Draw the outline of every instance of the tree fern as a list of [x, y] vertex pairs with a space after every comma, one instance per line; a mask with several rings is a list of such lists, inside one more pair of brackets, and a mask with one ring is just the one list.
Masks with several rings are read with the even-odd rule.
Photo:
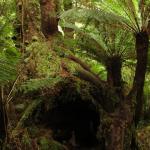
[[133, 31], [138, 32], [142, 29], [144, 29], [145, 30], [148, 26], [148, 22], [150, 18], [149, 10], [150, 6], [149, 0], [140, 1], [138, 0], [106, 0], [100, 3], [100, 7], [103, 11], [105, 8], [105, 12], [111, 12], [113, 14], [117, 14], [115, 15], [120, 16], [126, 20], [125, 22], [123, 21], [119, 23], [123, 23], [128, 29], [132, 29]]
[[127, 32], [120, 29], [120, 30], [105, 24], [104, 25], [100, 27], [98, 25], [95, 29], [95, 25], [89, 24], [85, 29], [85, 23], [83, 20], [82, 27], [80, 27], [72, 23], [68, 23], [68, 21], [62, 23], [62, 26], [65, 27], [73, 29], [77, 32], [77, 35], [79, 32], [79, 39], [78, 43], [81, 47], [81, 49], [85, 50], [91, 57], [104, 64], [106, 63], [108, 57], [119, 56], [123, 59], [122, 60], [128, 59], [135, 58], [134, 46], [133, 45], [134, 40], [131, 34], [127, 33]]
[[[131, 30], [135, 32], [139, 32], [142, 29], [146, 29], [148, 26], [150, 17], [149, 10], [150, 6], [150, 2], [147, 0], [139, 2], [138, 0], [108, 0], [98, 1], [99, 0], [95, 1], [95, 3], [96, 7], [94, 9], [92, 8], [74, 8], [69, 10], [65, 12], [61, 15], [61, 18], [66, 18], [72, 20], [77, 18], [82, 20], [86, 18], [91, 18], [98, 21], [100, 23], [106, 23], [106, 22], [112, 25], [116, 26], [116, 24], [122, 28], [126, 28], [127, 30]], [[72, 16], [71, 18], [68, 16]]]

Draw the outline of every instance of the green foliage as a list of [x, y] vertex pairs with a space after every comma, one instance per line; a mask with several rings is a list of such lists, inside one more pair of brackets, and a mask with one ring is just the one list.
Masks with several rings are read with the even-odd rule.
[[[91, 10], [87, 13], [82, 13], [83, 10], [84, 12], [84, 9], [81, 9], [81, 12], [79, 10], [79, 12], [73, 9], [74, 10], [70, 10], [63, 13], [61, 17], [62, 17], [63, 21], [61, 22], [61, 26], [64, 27], [70, 28], [74, 30], [80, 34], [78, 35], [82, 38], [81, 43], [84, 43], [81, 45], [87, 45], [86, 47], [86, 51], [91, 50], [92, 52], [90, 53], [96, 53], [94, 54], [99, 56], [98, 57], [102, 56], [101, 60], [104, 56], [120, 55], [126, 57], [128, 56], [128, 58], [130, 53], [131, 57], [135, 56], [134, 55], [133, 49], [134, 51], [133, 43], [134, 41], [131, 34], [127, 32], [117, 28], [114, 26], [109, 26], [109, 22], [105, 21], [105, 25], [100, 22], [96, 22], [93, 20], [95, 16], [96, 15], [102, 13], [100, 12], [90, 12]], [[83, 15], [84, 19], [85, 20], [82, 20], [78, 19], [78, 16], [73, 16], [76, 15], [81, 15], [79, 14]], [[70, 15], [69, 11], [73, 12]], [[69, 19], [67, 18], [71, 18], [71, 22]], [[79, 38], [77, 35], [76, 38]], [[88, 16], [87, 14], [88, 14], [90, 15]]]
[[31, 147], [31, 140], [27, 131], [23, 134], [22, 140], [22, 144], [27, 148]]
[[147, 74], [144, 88], [144, 111], [145, 111], [149, 110], [150, 106], [150, 75], [148, 72]]
[[0, 74], [0, 83], [1, 85], [4, 84], [8, 83], [10, 80], [14, 80], [16, 76], [16, 64], [15, 63], [17, 62], [14, 62], [14, 64], [10, 61], [11, 60], [4, 57], [5, 56], [0, 56], [0, 69], [1, 67]]
[[71, 51], [75, 53], [78, 57], [85, 60], [87, 59], [88, 60], [84, 62], [88, 62], [91, 66], [93, 71], [102, 76], [102, 78], [106, 79], [106, 72], [107, 64], [110, 58], [115, 57], [116, 57], [120, 58], [123, 63], [123, 67], [129, 65], [128, 63], [134, 60], [135, 60], [135, 53], [134, 42], [135, 42], [133, 37], [130, 33], [125, 30], [123, 30], [116, 25], [114, 24], [115, 25], [110, 24], [108, 17], [105, 21], [105, 15], [103, 10], [98, 9], [100, 4], [97, 4], [97, 9], [95, 8], [74, 8], [62, 13], [61, 17], [62, 21], [60, 21], [60, 25], [65, 28], [69, 28], [75, 31], [75, 33], [73, 34], [76, 45], [72, 45], [73, 49], [70, 48]]
[[41, 147], [42, 150], [48, 150], [49, 148], [49, 140], [46, 138], [44, 137], [40, 139], [40, 143]]
[[[85, 62], [89, 64], [91, 71], [95, 73], [95, 77], [100, 75], [102, 79], [106, 80], [106, 66], [107, 62], [110, 57], [119, 56], [124, 64], [122, 69], [123, 79], [127, 81], [130, 86], [133, 79], [133, 67], [135, 64], [135, 56], [133, 43], [135, 42], [131, 34], [126, 31], [127, 30], [137, 32], [148, 27], [148, 22], [150, 17], [148, 13], [149, 5], [148, 0], [145, 2], [148, 4], [139, 4], [137, 0], [84, 0], [82, 1], [78, 0], [73, 2], [73, 7], [77, 6], [81, 7], [70, 9], [73, 1], [67, 0], [62, 0], [63, 6], [61, 6], [61, 10], [68, 10], [61, 15], [62, 22], [60, 22], [60, 26], [66, 30], [70, 28], [70, 35], [65, 33], [65, 36], [57, 39], [56, 44], [52, 39], [52, 43], [40, 39], [36, 36], [33, 37], [32, 42], [28, 44], [26, 48], [24, 61], [25, 65], [25, 69], [27, 69], [27, 80], [22, 84], [20, 88], [23, 92], [28, 94], [37, 91], [42, 93], [44, 88], [49, 90], [61, 81], [66, 82], [60, 77], [59, 77], [62, 70], [61, 63], [67, 64], [66, 70], [70, 73], [76, 73], [74, 68], [78, 68], [80, 64], [71, 63], [64, 57], [69, 54], [73, 54]], [[0, 83], [4, 84], [11, 80], [14, 80], [16, 76], [16, 67], [19, 60], [19, 54], [12, 39], [14, 35], [13, 24], [15, 19], [14, 2], [15, 1], [7, 0], [5, 1], [0, 1], [0, 79]], [[71, 82], [69, 86], [62, 83], [62, 86], [66, 91], [59, 100], [74, 100], [76, 95], [79, 93], [83, 100], [89, 99], [94, 102], [93, 98], [89, 92], [92, 89], [88, 83], [84, 83], [80, 80], [77, 80], [76, 83]], [[37, 99], [30, 103], [26, 110], [23, 113], [13, 133], [14, 135], [28, 123], [32, 120], [33, 122], [32, 116], [37, 109], [43, 104], [43, 99]], [[119, 102], [118, 96], [116, 99], [115, 89], [108, 89], [104, 88], [102, 91], [100, 88], [101, 95], [104, 95], [105, 103], [108, 103], [109, 108], [114, 108]], [[62, 145], [45, 137], [40, 137], [39, 144], [41, 150], [63, 150], [64, 148]], [[22, 138], [22, 142], [26, 148], [32, 144], [29, 133], [27, 131]], [[37, 0], [28, 2], [32, 4], [27, 10], [32, 10], [36, 12], [35, 8], [39, 8], [39, 1]], [[147, 78], [145, 89], [145, 96], [149, 96], [149, 78]], [[40, 29], [39, 25], [40, 20], [39, 16], [32, 17], [38, 21], [39, 20], [37, 28]], [[148, 107], [149, 102], [147, 98], [146, 106]], [[130, 87], [127, 87], [127, 93]], [[132, 67], [128, 66], [132, 63]], [[144, 12], [142, 9], [144, 6]], [[55, 52], [51, 49], [55, 49]], [[47, 105], [51, 105], [51, 102]], [[7, 5], [4, 4], [6, 1]], [[76, 87], [70, 88], [72, 86]], [[60, 89], [53, 89], [56, 90]]]
[[15, 79], [16, 75], [16, 66], [19, 60], [19, 54], [15, 47], [15, 43], [13, 42], [12, 38], [14, 35], [13, 29], [13, 25], [12, 22], [14, 21], [15, 17], [15, 3], [9, 0], [5, 1], [0, 1], [0, 69], [1, 67], [0, 74], [0, 83], [3, 84], [8, 83], [8, 81], [13, 80]]
[[[100, 57], [100, 61], [101, 60], [107, 55], [116, 55], [116, 53], [122, 54], [126, 53], [125, 56], [126, 54], [125, 59], [129, 59], [127, 58], [126, 57], [135, 57], [134, 54], [133, 49], [134, 51], [133, 43], [134, 41], [131, 34], [129, 32], [123, 31], [124, 30], [131, 30], [134, 32], [139, 32], [142, 30], [147, 30], [148, 26], [148, 21], [150, 17], [148, 11], [150, 6], [148, 2], [148, 1], [143, 2], [143, 1], [139, 3], [137, 0], [132, 0], [128, 1], [122, 0], [107, 0], [103, 1], [94, 1], [93, 7], [87, 8], [89, 7], [79, 8], [74, 8], [64, 12], [61, 16], [63, 20], [62, 25], [68, 28], [71, 28], [78, 32], [80, 36], [84, 34], [84, 41], [80, 41], [84, 44], [82, 45], [87, 45], [86, 47], [86, 51], [91, 50], [92, 52], [90, 53], [95, 53], [96, 56]], [[76, 23], [80, 23], [82, 27], [77, 26], [76, 27]], [[87, 36], [89, 40], [86, 39], [85, 36]], [[89, 41], [94, 40], [94, 43]], [[123, 29], [123, 30], [119, 30], [119, 28]], [[95, 25], [92, 27], [93, 23]], [[90, 47], [93, 46], [94, 44], [94, 47]], [[123, 38], [126, 37], [128, 38]]]
[[150, 17], [149, 14], [149, 9], [150, 5], [149, 0], [142, 1], [134, 0], [107, 0], [103, 1], [95, 2], [96, 5], [99, 6], [100, 11], [102, 12], [101, 14], [105, 16], [105, 20], [109, 20], [112, 25], [117, 23], [121, 25], [120, 27], [126, 28], [128, 30], [135, 32], [140, 32], [142, 28], [143, 29], [145, 30], [148, 26], [148, 21]]
[[34, 111], [41, 105], [42, 101], [42, 99], [36, 99], [38, 100], [34, 100], [27, 108], [23, 114], [16, 127], [14, 131], [13, 130], [13, 135], [17, 134], [17, 130], [22, 128], [25, 127], [25, 126], [27, 123], [31, 118]]
[[21, 87], [21, 91], [22, 89], [25, 93], [30, 92], [36, 91], [41, 89], [44, 88], [48, 88], [52, 87], [63, 79], [59, 78], [61, 77], [57, 77], [55, 78], [50, 77], [48, 78], [41, 78], [37, 79], [39, 78], [33, 79], [31, 79], [27, 81], [24, 83], [23, 84]]
[[35, 71], [37, 75], [38, 76], [42, 77], [49, 76], [53, 75], [58, 74], [60, 67], [60, 58], [49, 48], [48, 43], [47, 43], [42, 40], [41, 40], [37, 37], [32, 37], [34, 38], [33, 42], [26, 47], [26, 53], [25, 60], [24, 60], [28, 67], [31, 71]]
[[50, 140], [44, 137], [41, 137], [39, 144], [40, 142], [40, 149], [43, 150], [65, 150], [65, 149], [62, 144], [59, 143], [53, 140]]

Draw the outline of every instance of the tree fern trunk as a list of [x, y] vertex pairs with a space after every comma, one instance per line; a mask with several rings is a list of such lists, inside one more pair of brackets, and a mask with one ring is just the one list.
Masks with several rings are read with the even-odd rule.
[[115, 56], [108, 58], [107, 65], [106, 63], [107, 71], [107, 79], [108, 83], [115, 87], [120, 87], [121, 85], [121, 71], [122, 65], [121, 58], [116, 56]]
[[[119, 100], [123, 102], [119, 109], [113, 113], [109, 114], [108, 115], [108, 119], [103, 119], [107, 121], [106, 124], [104, 122], [104, 131], [105, 141], [105, 146], [106, 150], [130, 150], [131, 140], [132, 134], [132, 130], [131, 130], [133, 115], [131, 109], [133, 108], [130, 105], [126, 104], [126, 101]], [[106, 125], [106, 129], [105, 127]]]
[[[133, 96], [128, 95], [126, 98], [126, 100], [115, 114], [114, 117], [111, 117], [112, 122], [109, 127], [108, 136], [107, 135], [108, 139], [106, 145], [106, 150], [123, 150], [125, 149], [124, 146], [126, 142], [125, 139], [125, 131], [129, 129], [129, 130], [132, 136], [132, 132], [135, 133], [130, 129], [133, 124], [133, 113], [134, 111], [132, 105], [133, 105], [132, 102]], [[135, 117], [135, 125], [137, 125], [141, 115], [143, 106], [143, 91], [145, 78], [147, 63], [148, 50], [149, 40], [147, 32], [141, 32], [136, 34], [136, 46], [137, 62], [136, 69], [133, 86], [133, 90], [132, 91], [136, 97]], [[132, 139], [130, 135], [130, 137], [128, 142], [131, 146], [131, 141]], [[129, 149], [132, 147], [128, 148]]]
[[136, 47], [137, 59], [137, 63], [135, 75], [133, 87], [135, 89], [136, 93], [136, 99], [135, 116], [135, 125], [137, 125], [141, 116], [143, 105], [143, 92], [145, 77], [147, 65], [148, 50], [149, 42], [149, 38], [147, 32], [141, 32], [137, 34], [136, 35]]
[[113, 120], [115, 121], [113, 122], [108, 130], [109, 130], [108, 133], [107, 137], [105, 138], [108, 138], [104, 141], [106, 141], [105, 145], [106, 143], [106, 150], [123, 150], [124, 142], [124, 138], [123, 140], [124, 136], [124, 129], [120, 126], [122, 126], [119, 119], [117, 122], [117, 120]]
[[114, 57], [109, 57], [107, 60], [106, 69], [107, 67], [107, 81], [110, 86], [115, 88], [116, 93], [117, 93], [120, 98], [123, 97], [122, 91], [121, 88], [121, 83], [122, 77], [121, 73], [122, 63], [121, 58], [118, 56], [112, 56]]

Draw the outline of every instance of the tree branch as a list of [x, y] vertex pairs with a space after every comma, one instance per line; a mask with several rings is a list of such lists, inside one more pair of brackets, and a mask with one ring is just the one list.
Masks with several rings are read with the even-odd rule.
[[104, 84], [103, 86], [100, 80], [97, 79], [99, 78], [97, 78], [90, 72], [86, 70], [81, 68], [82, 67], [79, 67], [77, 68], [76, 69], [80, 78], [84, 80], [94, 84], [95, 85], [99, 88], [105, 87], [104, 86]]
[[93, 77], [97, 78], [97, 82], [99, 79], [99, 82], [104, 82], [100, 77], [91, 70], [89, 65], [88, 65], [84, 62], [82, 61], [78, 58], [73, 55], [68, 55], [67, 58], [73, 61], [78, 64], [85, 70], [92, 74]]

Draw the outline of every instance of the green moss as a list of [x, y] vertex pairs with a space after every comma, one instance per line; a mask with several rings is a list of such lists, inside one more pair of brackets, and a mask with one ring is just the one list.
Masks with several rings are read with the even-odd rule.
[[41, 137], [40, 141], [39, 142], [40, 146], [40, 150], [64, 150], [64, 146], [58, 142], [54, 141], [55, 140], [50, 140], [44, 137]]
[[27, 147], [30, 147], [31, 145], [31, 140], [29, 136], [28, 132], [25, 132], [23, 135], [22, 139], [22, 143]]

